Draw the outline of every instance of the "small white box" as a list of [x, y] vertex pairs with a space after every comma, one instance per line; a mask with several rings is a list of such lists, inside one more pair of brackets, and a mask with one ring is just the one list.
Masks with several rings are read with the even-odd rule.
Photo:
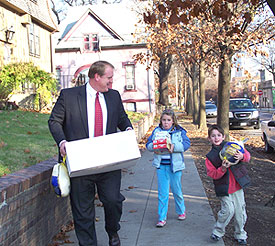
[[132, 166], [134, 166], [140, 157], [141, 157], [137, 142], [136, 136], [134, 130], [128, 130], [130, 131], [125, 131], [106, 135], [98, 137], [79, 140], [68, 142], [66, 144], [66, 150], [67, 156], [66, 161], [70, 177], [82, 176], [92, 174], [107, 172]]

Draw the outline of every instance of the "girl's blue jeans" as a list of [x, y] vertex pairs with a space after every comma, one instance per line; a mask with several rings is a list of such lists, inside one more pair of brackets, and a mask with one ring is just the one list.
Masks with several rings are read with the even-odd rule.
[[158, 185], [158, 211], [159, 221], [162, 221], [167, 219], [168, 206], [169, 198], [169, 189], [171, 186], [171, 190], [173, 194], [175, 202], [175, 209], [177, 214], [180, 215], [184, 213], [185, 211], [185, 207], [182, 189], [181, 181], [182, 171], [178, 171], [174, 173], [171, 170], [171, 169], [170, 165], [160, 165], [160, 169], [157, 169]]

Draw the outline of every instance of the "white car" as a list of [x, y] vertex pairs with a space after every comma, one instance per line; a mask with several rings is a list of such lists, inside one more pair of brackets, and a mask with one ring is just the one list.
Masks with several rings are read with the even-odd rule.
[[275, 112], [274, 112], [270, 120], [261, 122], [262, 138], [265, 144], [265, 152], [270, 153], [274, 151], [275, 149]]
[[216, 117], [217, 115], [217, 109], [216, 105], [211, 103], [207, 103], [205, 106], [206, 117]]

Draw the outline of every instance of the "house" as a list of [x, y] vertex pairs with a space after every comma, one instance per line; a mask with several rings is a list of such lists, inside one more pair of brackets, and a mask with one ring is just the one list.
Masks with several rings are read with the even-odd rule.
[[56, 31], [57, 27], [52, 17], [50, 6], [48, 0], [0, 0], [0, 7], [0, 68], [9, 63], [18, 62], [32, 62], [41, 69], [47, 72], [53, 72], [54, 70], [52, 51], [52, 33]]
[[113, 64], [115, 68], [113, 88], [120, 92], [124, 105], [126, 110], [140, 112], [150, 112], [154, 111], [154, 105], [155, 101], [154, 96], [154, 74], [153, 69], [147, 69], [147, 64], [142, 64], [134, 61], [133, 56], [140, 53], [147, 53], [146, 43], [136, 43], [133, 37], [138, 24], [137, 13], [128, 5], [121, 3], [119, 4], [103, 4], [74, 7], [70, 9], [66, 18], [59, 27], [60, 33], [56, 34], [58, 40], [55, 49], [55, 59], [57, 74], [61, 87], [65, 88], [80, 85], [88, 82], [88, 70], [91, 64], [98, 60], [105, 60]]
[[[57, 31], [57, 27], [51, 14], [51, 9], [49, 4], [49, 0], [0, 0], [0, 7], [0, 71], [3, 66], [11, 63], [32, 62], [36, 67], [49, 73], [55, 72], [55, 67], [53, 63], [53, 55], [52, 36], [53, 32]], [[9, 100], [10, 102], [14, 102], [20, 106], [26, 108], [34, 108], [34, 103], [33, 105], [36, 89], [32, 83], [26, 82], [28, 83], [23, 83], [19, 90], [10, 95]]]
[[244, 76], [240, 77], [233, 77], [231, 80], [230, 91], [230, 95], [232, 98], [243, 97], [251, 99], [251, 101], [255, 103], [258, 102], [259, 102], [258, 93], [258, 87], [260, 80], [259, 76], [247, 77], [248, 76]]
[[272, 79], [273, 75], [269, 72], [268, 73], [265, 69], [261, 69], [260, 72], [260, 76], [261, 80], [259, 84], [259, 88], [258, 92], [259, 96], [259, 106], [262, 108], [275, 108], [275, 83], [273, 77]]

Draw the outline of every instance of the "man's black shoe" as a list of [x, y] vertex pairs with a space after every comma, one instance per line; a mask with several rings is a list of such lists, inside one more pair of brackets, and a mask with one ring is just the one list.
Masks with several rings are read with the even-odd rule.
[[117, 233], [114, 234], [110, 235], [109, 236], [109, 246], [120, 246], [120, 241], [119, 237]]

